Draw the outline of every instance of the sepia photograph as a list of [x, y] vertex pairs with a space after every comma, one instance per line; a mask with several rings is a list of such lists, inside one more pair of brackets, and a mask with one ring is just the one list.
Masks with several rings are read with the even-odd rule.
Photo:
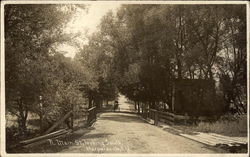
[[249, 156], [249, 108], [248, 104], [249, 80], [248, 62], [249, 44], [249, 2], [245, 1], [212, 1], [71, 1], [1, 1], [1, 141], [1, 156], [33, 155], [56, 156], [90, 155], [95, 156], [103, 155], [112, 156], [116, 155], [139, 156], [157, 155], [166, 156], [177, 155], [181, 156], [198, 154], [211, 156], [238, 155], [245, 157]]

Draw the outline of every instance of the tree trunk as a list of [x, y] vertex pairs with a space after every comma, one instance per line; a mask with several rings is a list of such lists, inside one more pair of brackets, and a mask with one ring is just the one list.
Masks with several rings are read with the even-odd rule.
[[140, 114], [140, 102], [138, 101], [137, 105], [138, 103], [138, 114]]
[[90, 96], [88, 100], [89, 102], [89, 108], [93, 107], [92, 106], [92, 102], [93, 100]]
[[137, 104], [135, 100], [134, 102], [135, 110], [137, 110]]
[[178, 79], [181, 79], [182, 77], [182, 68], [180, 59], [177, 59], [177, 66], [178, 70], [177, 68], [178, 75]]
[[212, 67], [208, 67], [209, 80], [210, 78], [212, 81], [213, 77], [213, 74], [211, 68]]
[[233, 100], [235, 106], [238, 113], [238, 114], [242, 114], [241, 110], [240, 110], [238, 105], [236, 99]]
[[44, 130], [43, 123], [43, 114], [41, 113], [39, 114], [40, 128], [40, 134], [43, 134]]
[[18, 100], [18, 106], [19, 112], [18, 121], [19, 133], [22, 135], [26, 135], [27, 133], [27, 128], [26, 124], [28, 115], [28, 109], [26, 105], [25, 107], [25, 105], [22, 101], [21, 99], [19, 102]]
[[19, 118], [18, 121], [18, 125], [20, 134], [22, 135], [26, 135], [27, 133], [27, 128], [26, 123], [27, 119], [21, 118]]
[[244, 106], [239, 95], [237, 95], [237, 96], [239, 103], [239, 107], [241, 107], [242, 108], [244, 113], [247, 113], [247, 111]]

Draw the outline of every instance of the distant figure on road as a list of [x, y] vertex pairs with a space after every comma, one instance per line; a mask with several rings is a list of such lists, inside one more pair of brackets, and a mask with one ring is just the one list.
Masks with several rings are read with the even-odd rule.
[[116, 111], [118, 109], [119, 105], [118, 101], [116, 100], [114, 103], [114, 111]]

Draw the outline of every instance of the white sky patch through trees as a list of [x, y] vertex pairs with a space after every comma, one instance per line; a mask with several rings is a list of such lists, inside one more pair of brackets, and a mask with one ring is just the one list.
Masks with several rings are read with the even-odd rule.
[[[111, 10], [114, 12], [116, 11], [119, 6], [120, 8], [121, 3], [117, 2], [97, 2], [99, 3], [94, 2], [90, 4], [89, 3], [88, 12], [85, 11], [87, 10], [82, 10], [75, 14], [73, 17], [72, 21], [69, 22], [65, 30], [66, 33], [80, 33], [81, 37], [82, 35], [82, 42], [83, 44], [87, 42], [85, 41], [84, 40], [84, 36], [87, 30], [88, 34], [92, 34], [93, 32], [97, 31], [97, 27], [100, 23], [101, 19], [107, 12]], [[71, 57], [72, 58], [75, 56], [77, 49], [72, 46], [65, 44], [63, 44], [58, 47], [58, 51], [68, 52], [65, 54], [63, 54], [67, 57]]]

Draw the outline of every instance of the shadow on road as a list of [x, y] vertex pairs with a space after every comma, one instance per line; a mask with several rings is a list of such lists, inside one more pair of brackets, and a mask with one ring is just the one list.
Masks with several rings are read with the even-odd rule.
[[111, 121], [109, 120], [113, 121], [122, 122], [128, 123], [130, 122], [137, 123], [145, 123], [144, 121], [140, 120], [137, 116], [131, 115], [117, 114], [113, 114], [115, 115], [101, 116], [100, 115], [100, 120], [106, 120]]
[[114, 134], [108, 133], [98, 133], [96, 134], [88, 134], [82, 137], [81, 139], [90, 139], [103, 138]]

